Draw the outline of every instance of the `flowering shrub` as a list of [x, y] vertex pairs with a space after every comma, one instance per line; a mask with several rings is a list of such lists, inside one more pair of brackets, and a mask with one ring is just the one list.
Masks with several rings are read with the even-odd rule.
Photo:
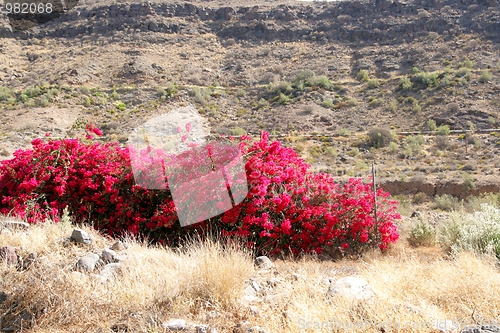
[[[176, 206], [196, 204], [196, 196], [187, 196], [174, 203], [169, 185], [173, 180], [157, 170], [185, 169], [190, 171], [175, 173], [175, 182], [185, 184], [197, 180], [202, 174], [222, 168], [223, 154], [233, 154], [225, 145], [212, 143], [204, 147], [196, 147], [178, 156], [168, 156], [151, 148], [138, 152], [120, 147], [115, 143], [102, 144], [92, 141], [94, 135], [102, 135], [96, 127], [86, 124], [86, 140], [72, 139], [36, 139], [32, 141], [32, 149], [15, 151], [13, 159], [0, 162], [0, 213], [22, 217], [32, 224], [48, 218], [58, 221], [65, 207], [76, 220], [89, 223], [113, 236], [129, 233], [136, 236], [144, 236], [163, 243], [174, 244], [192, 231], [214, 226], [224, 235], [240, 237], [246, 240], [248, 245], [256, 248], [262, 253], [276, 254], [283, 251], [319, 253], [326, 248], [337, 248], [344, 251], [361, 250], [369, 246], [379, 246], [382, 250], [398, 239], [397, 229], [393, 222], [400, 217], [396, 212], [396, 202], [391, 200], [388, 193], [380, 189], [377, 193], [377, 224], [374, 218], [375, 196], [369, 184], [363, 183], [361, 179], [350, 179], [348, 183], [339, 185], [327, 174], [314, 174], [293, 149], [284, 147], [278, 142], [270, 142], [268, 133], [262, 133], [260, 140], [252, 143], [250, 137], [242, 135], [238, 146], [245, 159], [245, 168], [249, 191], [243, 201], [224, 213], [197, 224], [182, 228], [179, 223]], [[207, 150], [213, 163], [212, 170], [196, 169], [201, 155], [206, 156]], [[131, 168], [131, 153], [149, 162], [138, 171]], [[208, 186], [197, 195], [219, 200], [220, 193]], [[135, 183], [138, 176], [144, 181], [163, 185], [163, 189], [148, 189]], [[226, 178], [226, 185], [229, 190], [241, 177]], [[188, 193], [190, 188], [184, 188], [181, 192]], [[221, 201], [217, 205], [228, 204]]]

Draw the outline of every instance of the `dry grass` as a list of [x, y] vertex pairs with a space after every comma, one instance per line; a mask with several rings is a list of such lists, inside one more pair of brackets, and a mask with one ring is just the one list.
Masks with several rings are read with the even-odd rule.
[[[411, 248], [403, 240], [384, 255], [374, 251], [355, 261], [345, 260], [334, 262], [308, 256], [295, 260], [276, 260], [276, 269], [269, 271], [258, 271], [254, 268], [250, 254], [234, 245], [225, 247], [216, 242], [193, 241], [191, 245], [179, 250], [148, 246], [129, 239], [123, 241], [129, 245], [119, 275], [113, 282], [103, 283], [93, 274], [85, 274], [72, 270], [78, 258], [90, 252], [98, 253], [115, 241], [103, 237], [89, 227], [81, 227], [94, 237], [94, 243], [89, 247], [76, 245], [67, 241], [73, 225], [48, 223], [34, 226], [27, 232], [0, 233], [0, 244], [15, 246], [23, 258], [35, 251], [41, 259], [38, 264], [24, 271], [0, 265], [0, 290], [10, 295], [0, 307], [4, 327], [14, 324], [15, 318], [25, 314], [22, 332], [165, 332], [160, 323], [179, 317], [190, 323], [207, 324], [221, 332], [233, 332], [233, 328], [242, 320], [266, 328], [268, 332], [315, 332], [314, 325], [325, 325], [330, 321], [338, 324], [351, 323], [350, 332], [380, 332], [385, 324], [385, 332], [437, 332], [432, 326], [437, 322], [448, 320], [461, 320], [464, 324], [500, 317], [500, 277], [496, 260], [464, 253], [452, 259], [445, 257], [439, 248]], [[362, 276], [367, 280], [377, 296], [374, 302], [362, 302], [327, 296], [329, 282], [350, 275]], [[260, 310], [255, 315], [249, 310], [248, 303], [241, 300], [247, 279], [254, 277], [264, 291], [259, 300], [252, 303]], [[388, 324], [415, 325], [397, 330]], [[347, 331], [331, 327], [320, 330], [326, 332]]]

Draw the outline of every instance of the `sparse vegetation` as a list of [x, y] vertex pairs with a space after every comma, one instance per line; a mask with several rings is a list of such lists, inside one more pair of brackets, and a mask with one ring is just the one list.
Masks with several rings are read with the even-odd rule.
[[437, 233], [434, 227], [428, 222], [424, 219], [420, 218], [417, 222], [412, 228], [408, 240], [410, 245], [418, 247], [419, 246], [426, 246], [428, 247], [436, 245], [436, 239]]
[[393, 137], [392, 133], [388, 130], [386, 129], [374, 128], [368, 132], [369, 140], [369, 145], [376, 148], [379, 148], [388, 146], [391, 141], [392, 143]]

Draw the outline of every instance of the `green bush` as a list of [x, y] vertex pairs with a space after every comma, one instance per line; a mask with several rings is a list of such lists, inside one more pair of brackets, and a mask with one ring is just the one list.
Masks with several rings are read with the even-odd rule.
[[420, 219], [412, 228], [409, 235], [408, 240], [411, 245], [416, 247], [421, 246], [431, 246], [435, 245], [437, 238], [437, 233], [435, 228], [429, 223], [425, 219]]
[[435, 196], [434, 200], [433, 209], [437, 209], [445, 211], [449, 211], [456, 210], [460, 207], [460, 203], [458, 199], [458, 198], [455, 197], [448, 194], [444, 194], [440, 196]]
[[234, 127], [236, 128], [231, 129], [232, 135], [236, 136], [240, 136], [246, 134], [246, 132], [243, 128], [239, 127]]
[[322, 106], [326, 108], [333, 108], [334, 104], [332, 99], [326, 99], [322, 102]]
[[120, 95], [116, 90], [112, 90], [114, 91], [110, 94], [111, 99], [114, 100], [118, 100], [120, 99]]
[[281, 92], [278, 100], [279, 105], [280, 104], [287, 104], [289, 102], [290, 98], [286, 95], [282, 93]]
[[0, 86], [0, 101], [6, 101], [10, 98], [14, 96], [14, 93], [9, 88], [4, 86]]
[[436, 131], [437, 129], [437, 128], [435, 120], [431, 119], [429, 119], [426, 124], [426, 128], [430, 131]]
[[422, 148], [422, 144], [426, 142], [422, 135], [418, 135], [416, 136], [408, 136], [406, 139], [404, 147], [405, 153], [410, 153], [406, 156], [412, 156], [415, 154], [419, 154]]
[[420, 72], [415, 76], [415, 80], [420, 83], [424, 85], [426, 87], [430, 87], [436, 85], [439, 75], [439, 73], [435, 72]]
[[481, 73], [480, 82], [485, 83], [486, 83], [492, 79], [492, 74], [486, 69], [485, 69], [481, 71]]
[[357, 79], [360, 81], [364, 82], [368, 81], [369, 77], [368, 75], [368, 71], [366, 70], [360, 70], [357, 75]]
[[296, 81], [305, 81], [316, 75], [312, 70], [310, 70], [306, 69], [308, 70], [303, 70], [297, 74], [295, 82]]
[[238, 88], [236, 92], [236, 96], [239, 97], [244, 97], [246, 94], [245, 90], [244, 90], [240, 88]]
[[461, 78], [465, 79], [467, 81], [471, 80], [472, 74], [469, 68], [463, 67], [456, 72], [455, 76]]
[[393, 141], [393, 137], [392, 133], [388, 130], [387, 129], [373, 128], [368, 132], [369, 140], [369, 145], [375, 148], [379, 148], [384, 147], [389, 145], [389, 143]]
[[399, 145], [398, 144], [394, 142], [390, 142], [388, 146], [388, 148], [389, 152], [393, 154], [398, 152], [399, 148]]
[[373, 79], [369, 79], [367, 82], [367, 86], [369, 89], [373, 89], [379, 87], [379, 81], [375, 78]]
[[445, 223], [440, 232], [441, 242], [450, 253], [455, 254], [461, 251], [471, 251], [480, 254], [493, 254], [500, 259], [500, 209], [490, 204], [481, 204], [481, 210], [473, 213], [467, 214], [456, 212], [450, 215], [449, 220]]
[[32, 98], [40, 96], [42, 93], [41, 89], [38, 87], [32, 87], [27, 89], [22, 93], [25, 94], [30, 98]]
[[91, 93], [91, 89], [86, 85], [82, 85], [80, 88], [80, 92], [86, 95], [90, 95]]
[[411, 82], [410, 78], [406, 77], [405, 78], [401, 78], [400, 81], [399, 85], [400, 89], [404, 91], [411, 90], [412, 86], [412, 82]]
[[340, 136], [348, 137], [351, 136], [351, 131], [347, 130], [349, 129], [344, 128], [340, 128], [337, 130], [337, 134]]
[[440, 135], [449, 135], [450, 133], [450, 129], [449, 125], [442, 125], [437, 128], [437, 134]]
[[369, 99], [369, 103], [368, 103], [370, 107], [374, 108], [379, 106], [382, 105], [383, 101], [382, 99], [372, 97]]

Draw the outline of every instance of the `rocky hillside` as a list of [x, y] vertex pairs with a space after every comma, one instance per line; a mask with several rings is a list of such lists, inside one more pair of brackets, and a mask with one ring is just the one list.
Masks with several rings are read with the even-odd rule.
[[[232, 134], [270, 132], [298, 150], [315, 168], [341, 176], [366, 175], [372, 161], [379, 165], [380, 176], [400, 181], [430, 174], [431, 184], [437, 179], [463, 184], [465, 177], [472, 177], [473, 181], [489, 183], [485, 175], [495, 178], [500, 168], [498, 123], [500, 119], [500, 6], [497, 0], [468, 1], [389, 1], [385, 0], [337, 2], [257, 1], [249, 5], [239, 1], [149, 2], [89, 2], [81, 2], [56, 19], [24, 31], [6, 16], [0, 17], [0, 151], [5, 159], [16, 149], [28, 145], [32, 138], [49, 132], [56, 136], [64, 136], [76, 119], [83, 118], [98, 124], [105, 132], [104, 140], [126, 141], [129, 130], [150, 118], [179, 106], [193, 104], [210, 123], [212, 133]], [[380, 146], [369, 140], [369, 131], [375, 127], [392, 131], [394, 136]]]

